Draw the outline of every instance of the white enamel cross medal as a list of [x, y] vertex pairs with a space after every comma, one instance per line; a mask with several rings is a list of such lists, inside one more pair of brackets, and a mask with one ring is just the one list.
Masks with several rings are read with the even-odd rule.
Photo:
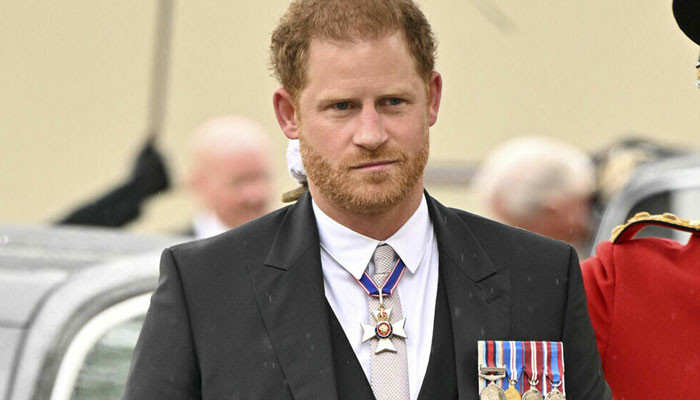
[[375, 355], [385, 351], [396, 352], [396, 349], [391, 340], [393, 336], [406, 339], [405, 324], [405, 318], [403, 318], [392, 325], [390, 321], [392, 308], [385, 309], [383, 305], [383, 297], [380, 291], [380, 304], [379, 309], [372, 312], [377, 325], [361, 324], [363, 330], [362, 343], [374, 338], [378, 339], [378, 343], [375, 351]]
[[376, 347], [375, 354], [381, 353], [385, 351], [396, 352], [396, 348], [392, 342], [392, 337], [396, 337], [406, 339], [407, 337], [405, 330], [405, 317], [392, 324], [391, 319], [392, 308], [385, 308], [383, 302], [384, 296], [391, 296], [394, 292], [401, 278], [406, 267], [402, 260], [398, 259], [391, 272], [381, 287], [377, 287], [366, 271], [358, 281], [360, 285], [367, 294], [372, 297], [377, 297], [379, 301], [379, 309], [371, 311], [375, 321], [374, 325], [370, 324], [360, 323], [363, 331], [362, 342], [368, 341], [372, 339], [377, 339], [378, 343]]

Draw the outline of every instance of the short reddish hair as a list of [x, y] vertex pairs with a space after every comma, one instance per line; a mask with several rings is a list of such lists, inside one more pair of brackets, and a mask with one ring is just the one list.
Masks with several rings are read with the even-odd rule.
[[271, 47], [271, 64], [275, 76], [283, 87], [296, 99], [306, 85], [306, 74], [310, 41], [314, 38], [342, 41], [350, 41], [381, 38], [397, 31], [403, 32], [410, 52], [415, 62], [418, 73], [425, 82], [429, 82], [435, 64], [436, 44], [430, 25], [425, 16], [412, 0], [294, 0], [272, 34]]

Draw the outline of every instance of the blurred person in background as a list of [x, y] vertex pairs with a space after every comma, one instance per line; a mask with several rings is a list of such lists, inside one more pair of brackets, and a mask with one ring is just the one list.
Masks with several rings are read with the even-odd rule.
[[[255, 122], [240, 116], [217, 116], [205, 122], [194, 132], [190, 151], [192, 164], [186, 183], [188, 189], [200, 205], [200, 210], [193, 218], [191, 225], [183, 233], [200, 238], [216, 235], [267, 213], [270, 202], [272, 187], [272, 171], [269, 139], [264, 129]], [[111, 227], [123, 227], [139, 217], [146, 202], [155, 195], [161, 193], [170, 188], [170, 180], [164, 159], [156, 147], [154, 138], [150, 138], [137, 156], [127, 179], [101, 196], [80, 206], [58, 221], [57, 224], [84, 225]]]
[[194, 217], [190, 233], [200, 239], [218, 234], [256, 218], [269, 211], [272, 188], [272, 177], [269, 139], [264, 129], [255, 122], [240, 116], [220, 116], [204, 122], [194, 134], [191, 150], [192, 154], [192, 166], [187, 183], [188, 188], [201, 205], [201, 209]]
[[497, 148], [488, 155], [475, 175], [473, 187], [485, 213], [499, 221], [572, 244], [581, 255], [587, 253], [592, 220], [592, 198], [595, 188], [595, 173], [592, 161], [586, 154], [572, 146], [542, 137], [522, 137], [508, 141]]

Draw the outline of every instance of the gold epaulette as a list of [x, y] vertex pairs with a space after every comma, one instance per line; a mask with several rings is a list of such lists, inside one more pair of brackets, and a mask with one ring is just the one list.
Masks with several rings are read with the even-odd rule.
[[700, 232], [700, 220], [687, 220], [670, 213], [657, 214], [653, 215], [647, 212], [641, 212], [636, 214], [624, 224], [618, 226], [612, 231], [611, 242], [618, 243], [633, 238], [635, 234], [645, 227], [650, 225], [654, 225], [672, 228], [694, 233]]

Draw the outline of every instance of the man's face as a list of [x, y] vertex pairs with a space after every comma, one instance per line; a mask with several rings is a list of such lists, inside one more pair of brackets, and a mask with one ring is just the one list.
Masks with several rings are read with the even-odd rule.
[[216, 154], [207, 159], [207, 166], [203, 169], [200, 193], [206, 206], [227, 226], [234, 227], [263, 215], [267, 210], [271, 192], [271, 178], [268, 159], [259, 150], [249, 149], [227, 154]]
[[307, 85], [301, 92], [296, 107], [302, 158], [310, 183], [310, 188], [337, 208], [356, 214], [368, 215], [384, 212], [396, 205], [410, 193], [422, 192], [422, 174], [428, 157], [429, 141], [428, 128], [436, 121], [441, 85], [439, 74], [434, 73], [428, 86], [419, 75], [402, 34], [398, 32], [380, 39], [353, 43], [312, 39], [310, 47], [307, 74]]

